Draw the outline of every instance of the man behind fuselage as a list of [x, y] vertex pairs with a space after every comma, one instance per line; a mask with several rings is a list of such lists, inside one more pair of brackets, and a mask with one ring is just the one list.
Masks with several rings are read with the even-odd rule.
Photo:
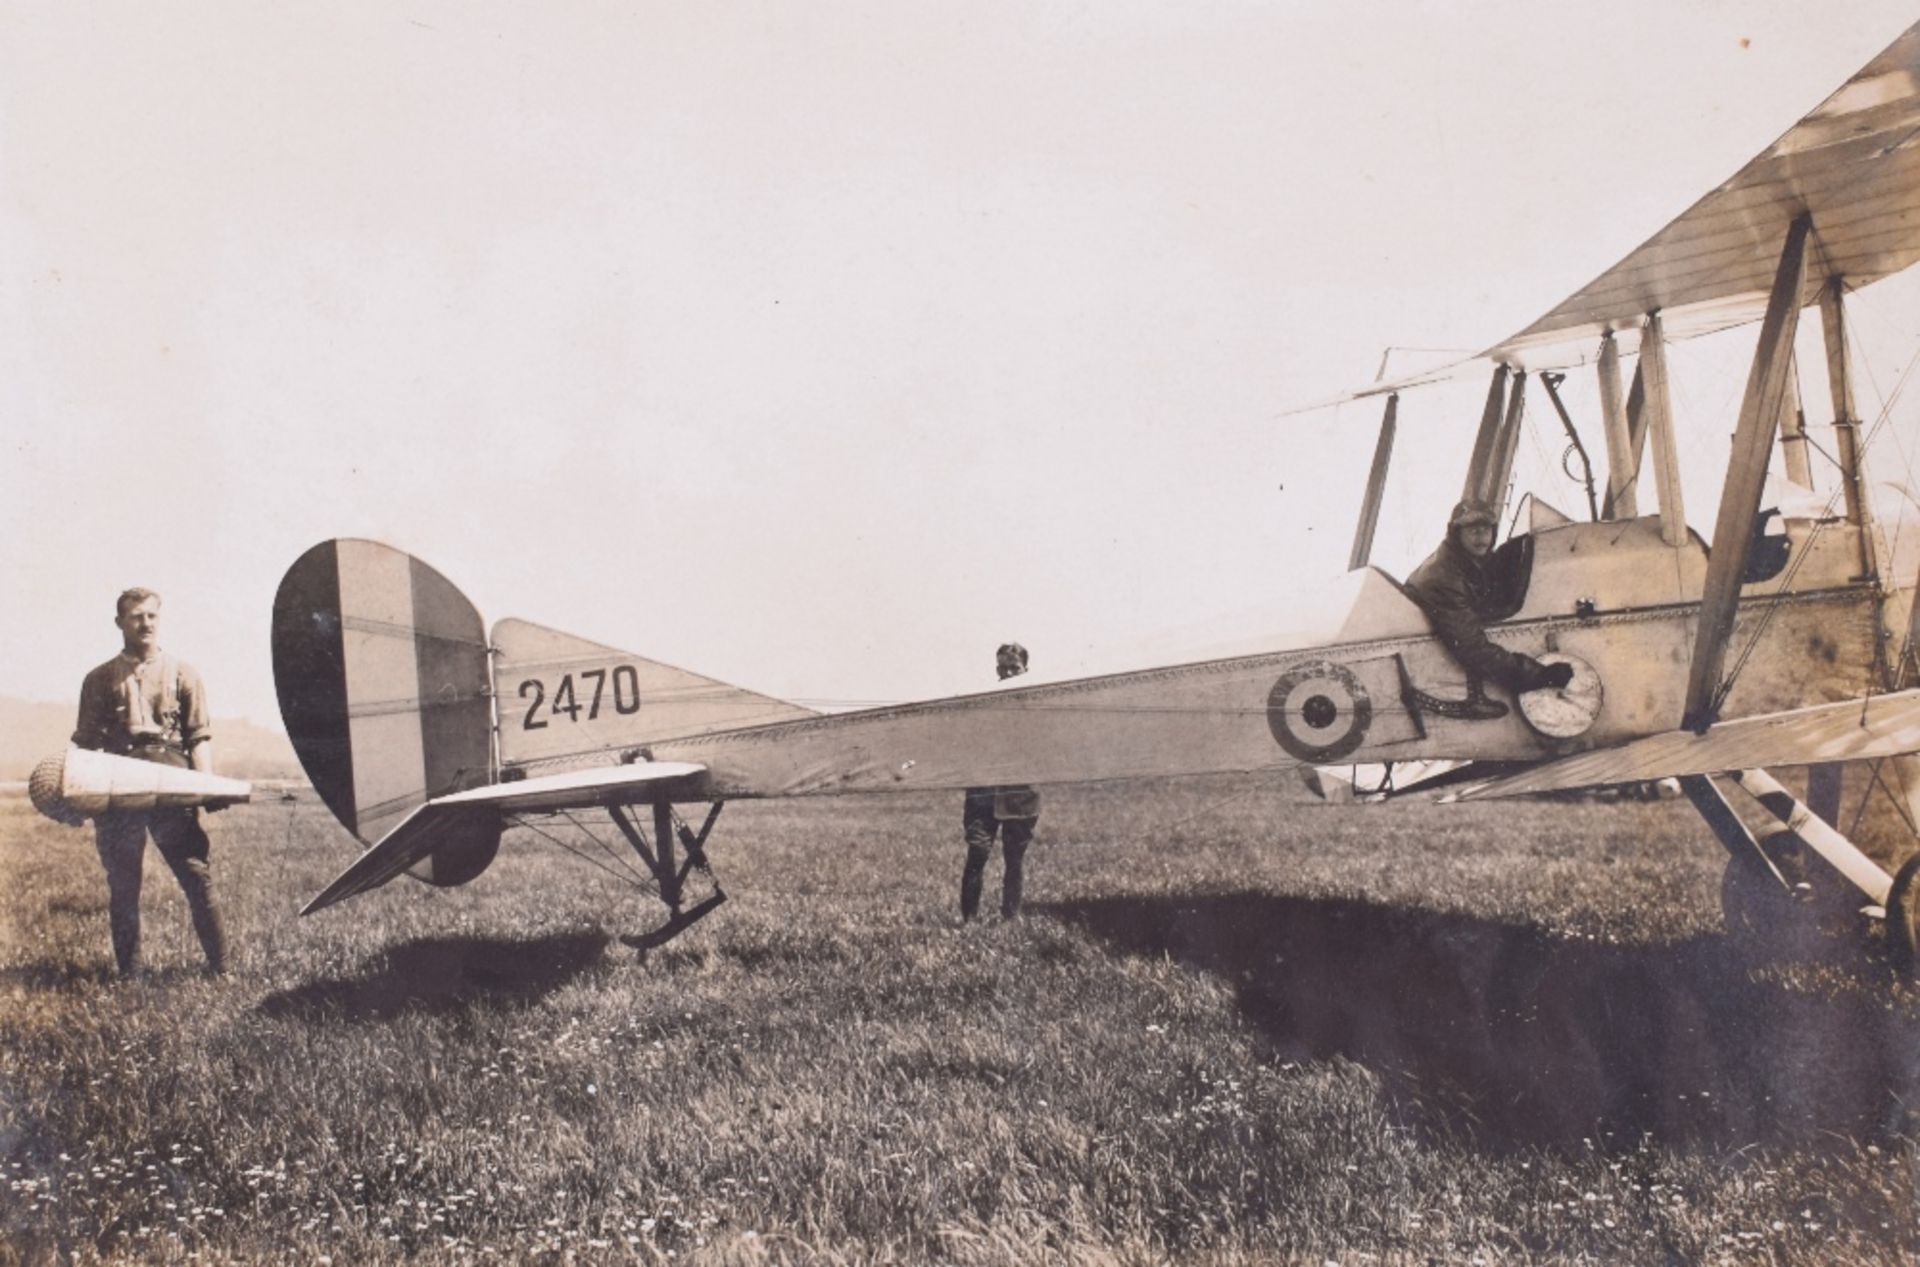
[[[972, 921], [979, 910], [986, 866], [997, 834], [1001, 843], [1004, 869], [1001, 914], [1010, 920], [1018, 915], [1022, 899], [1024, 855], [1033, 837], [1040, 810], [1039, 794], [1027, 785], [967, 788], [963, 810], [963, 828], [967, 849], [961, 884], [960, 908], [963, 921]], [[996, 671], [1000, 681], [1025, 673], [1028, 663], [1028, 651], [1017, 642], [1000, 645], [996, 653]]]
[[1479, 700], [1478, 682], [1491, 682], [1515, 694], [1543, 688], [1565, 688], [1574, 672], [1568, 664], [1545, 664], [1535, 658], [1500, 647], [1488, 638], [1485, 627], [1514, 615], [1523, 600], [1526, 575], [1525, 537], [1515, 537], [1497, 551], [1492, 548], [1498, 518], [1490, 505], [1466, 499], [1453, 507], [1446, 539], [1409, 577], [1405, 587], [1423, 609], [1442, 644], [1475, 680], [1474, 699]]
[[[159, 648], [160, 597], [149, 589], [132, 588], [118, 596], [115, 622], [123, 637], [123, 651], [87, 674], [82, 687], [74, 745], [212, 774], [213, 753], [205, 692], [197, 672]], [[140, 916], [139, 905], [146, 840], [149, 834], [183, 889], [210, 973], [225, 971], [225, 940], [211, 885], [209, 840], [193, 807], [169, 807], [142, 811], [113, 811], [100, 815], [95, 822], [96, 846], [107, 876], [112, 943], [120, 974], [131, 975], [137, 966]]]

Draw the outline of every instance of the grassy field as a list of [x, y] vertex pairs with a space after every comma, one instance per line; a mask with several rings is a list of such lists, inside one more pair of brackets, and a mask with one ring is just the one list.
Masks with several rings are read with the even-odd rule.
[[462, 890], [401, 883], [305, 921], [294, 913], [351, 855], [346, 839], [312, 798], [240, 807], [210, 820], [236, 964], [228, 979], [204, 980], [177, 887], [150, 854], [142, 980], [111, 979], [102, 876], [88, 834], [39, 820], [20, 798], [0, 803], [0, 1261], [437, 1261], [1458, 1262], [1911, 1262], [1920, 1256], [1920, 1159], [1910, 1109], [1920, 1088], [1920, 1002], [1869, 948], [1786, 965], [1734, 953], [1717, 914], [1721, 856], [1682, 803], [1303, 807], [1288, 784], [1270, 778], [1049, 792], [1023, 920], [957, 927], [958, 796], [731, 805], [712, 851], [732, 902], [644, 964], [610, 937], [658, 919], [635, 895], [563, 852], [510, 839], [494, 869]]

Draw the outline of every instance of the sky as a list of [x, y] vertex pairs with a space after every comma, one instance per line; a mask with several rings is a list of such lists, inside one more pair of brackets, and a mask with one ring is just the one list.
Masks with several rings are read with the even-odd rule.
[[[0, 540], [10, 552], [0, 615], [0, 695], [59, 702], [117, 648], [113, 595], [138, 583], [165, 595], [164, 643], [206, 676], [217, 713], [277, 725], [267, 635], [274, 587], [298, 554], [328, 537], [373, 537], [419, 556], [463, 588], [487, 619], [526, 618], [757, 689], [808, 702], [892, 701], [984, 686], [1000, 641], [1023, 641], [1039, 669], [1224, 612], [1298, 622], [1302, 594], [1344, 570], [1378, 421], [1378, 403], [1288, 412], [1373, 379], [1390, 345], [1396, 372], [1493, 343], [1548, 310], [1749, 160], [1920, 16], [1910, 3], [1140, 3], [850, 3], [80, 3], [0, 9]], [[1375, 562], [1402, 576], [1432, 547], [1461, 484], [1484, 384], [1409, 394]], [[1674, 370], [1693, 525], [1707, 531], [1752, 333], [1676, 347]], [[1920, 287], [1906, 274], [1856, 297], [1858, 335], [1883, 357], [1858, 390], [1869, 418], [1920, 347]], [[1536, 399], [1517, 474], [1540, 497], [1577, 512], [1551, 413]], [[1589, 382], [1567, 393], [1595, 460], [1604, 461]]]

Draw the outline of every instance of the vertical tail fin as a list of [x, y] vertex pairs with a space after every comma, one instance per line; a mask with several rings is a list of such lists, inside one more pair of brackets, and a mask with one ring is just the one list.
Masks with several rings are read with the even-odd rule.
[[[494, 783], [528, 765], [589, 758], [613, 761], [622, 750], [656, 740], [813, 716], [812, 710], [527, 622], [504, 620], [493, 629], [491, 648], [480, 613], [446, 577], [408, 554], [370, 540], [338, 539], [316, 545], [297, 560], [282, 579], [273, 608], [272, 656], [282, 718], [307, 775], [336, 818], [366, 845], [372, 846], [429, 799]], [[497, 815], [472, 815], [413, 873], [436, 884], [460, 884], [483, 871], [496, 853], [502, 824]]]
[[815, 716], [812, 710], [529, 622], [507, 618], [493, 626], [495, 684], [499, 702], [499, 754], [503, 767], [596, 754], [607, 754], [648, 742]]
[[[371, 845], [428, 798], [487, 784], [493, 778], [492, 715], [485, 630], [478, 612], [450, 581], [416, 558], [373, 541], [341, 539], [315, 545], [294, 563], [281, 582], [274, 604], [271, 654], [282, 717], [304, 769], [330, 811], [363, 843]], [[485, 869], [497, 849], [499, 832], [497, 826], [453, 840], [424, 865], [422, 877], [441, 884], [464, 882]]]

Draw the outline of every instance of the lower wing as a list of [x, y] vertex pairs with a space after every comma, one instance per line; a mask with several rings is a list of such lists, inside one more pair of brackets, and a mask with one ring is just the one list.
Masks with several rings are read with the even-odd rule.
[[1688, 730], [1676, 730], [1547, 762], [1510, 775], [1475, 784], [1454, 793], [1446, 800], [1474, 800], [1754, 768], [1879, 758], [1920, 751], [1920, 690], [1909, 691], [1721, 722], [1702, 735]]

